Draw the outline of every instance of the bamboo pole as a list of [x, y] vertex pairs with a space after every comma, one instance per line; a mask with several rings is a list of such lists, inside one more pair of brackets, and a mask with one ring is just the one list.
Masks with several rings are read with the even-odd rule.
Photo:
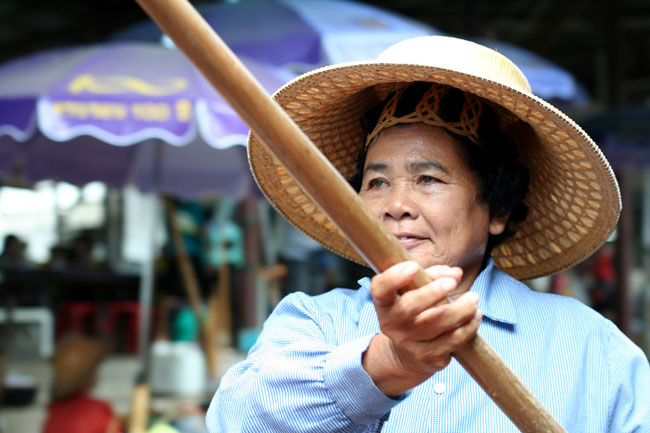
[[[219, 37], [186, 0], [136, 0], [214, 86], [268, 148], [283, 164], [301, 186], [338, 226], [358, 251], [376, 271], [382, 271], [399, 262], [411, 259], [407, 251], [403, 249], [397, 240], [368, 209], [356, 193], [285, 112], [269, 97], [261, 86]], [[481, 337], [478, 335], [453, 355], [521, 431], [534, 433], [549, 432], [566, 432], [561, 426]], [[431, 280], [422, 268], [414, 280], [413, 288], [422, 286]]]

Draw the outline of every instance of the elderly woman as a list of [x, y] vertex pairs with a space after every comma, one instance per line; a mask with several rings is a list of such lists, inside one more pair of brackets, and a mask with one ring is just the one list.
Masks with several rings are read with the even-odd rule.
[[[281, 89], [274, 97], [358, 192], [361, 198], [415, 260], [402, 263], [361, 282], [359, 289], [337, 289], [313, 298], [300, 293], [287, 296], [275, 309], [246, 360], [232, 367], [222, 379], [207, 416], [210, 432], [419, 432], [518, 431], [514, 425], [450, 355], [478, 331], [557, 420], [570, 432], [650, 432], [650, 368], [645, 355], [610, 322], [574, 299], [534, 292], [518, 281], [549, 274], [571, 266], [593, 253], [610, 236], [618, 217], [620, 198], [610, 167], [596, 146], [572, 121], [549, 104], [532, 95], [524, 77], [511, 62], [485, 47], [453, 38], [429, 37], [405, 41], [387, 50], [377, 62], [338, 65], [304, 75]], [[249, 143], [250, 163], [261, 190], [288, 220], [328, 248], [352, 260], [364, 262], [336, 229], [253, 136]], [[420, 266], [425, 267], [433, 281], [418, 289], [406, 290]]]

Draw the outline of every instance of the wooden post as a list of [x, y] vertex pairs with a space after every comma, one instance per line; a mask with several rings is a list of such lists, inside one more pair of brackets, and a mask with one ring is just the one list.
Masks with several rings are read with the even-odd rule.
[[219, 356], [223, 348], [230, 345], [231, 325], [230, 279], [230, 275], [229, 264], [224, 262], [219, 268], [217, 281], [212, 288], [208, 301], [208, 306], [209, 312], [204, 325], [204, 339], [206, 359], [209, 374], [214, 381], [218, 381], [220, 372], [219, 365]]
[[166, 214], [172, 240], [174, 247], [175, 255], [183, 283], [183, 287], [198, 325], [202, 325], [202, 304], [199, 284], [192, 264], [188, 256], [176, 219], [174, 212], [174, 203], [167, 197], [164, 201]]
[[132, 394], [132, 397], [130, 410], [131, 410], [128, 423], [128, 433], [146, 433], [148, 426], [150, 391], [150, 387], [143, 381], [136, 384]]
[[[184, 289], [200, 332], [200, 337], [208, 371], [212, 379], [217, 379], [216, 363], [217, 361], [216, 356], [217, 349], [215, 340], [216, 336], [214, 332], [215, 324], [217, 319], [214, 315], [213, 307], [209, 307], [209, 316], [204, 320], [202, 312], [202, 302], [199, 283], [194, 268], [188, 255], [174, 214], [174, 205], [171, 199], [167, 198], [165, 201], [165, 209], [175, 252], [175, 255], [182, 278]], [[218, 301], [212, 297], [208, 302], [213, 304]]]

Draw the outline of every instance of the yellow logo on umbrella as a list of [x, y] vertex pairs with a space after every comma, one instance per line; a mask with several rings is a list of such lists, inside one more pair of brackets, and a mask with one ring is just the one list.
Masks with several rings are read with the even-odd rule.
[[84, 93], [84, 92], [96, 94], [110, 94], [133, 93], [150, 96], [165, 96], [179, 93], [187, 88], [188, 84], [186, 79], [178, 77], [172, 77], [160, 79], [155, 83], [148, 82], [138, 78], [127, 76], [98, 76], [90, 74], [82, 74], [73, 79], [68, 86], [68, 90], [73, 94]]

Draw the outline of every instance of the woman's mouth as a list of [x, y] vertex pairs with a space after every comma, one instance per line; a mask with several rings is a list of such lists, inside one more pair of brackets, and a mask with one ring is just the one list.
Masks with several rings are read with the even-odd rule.
[[400, 233], [395, 235], [399, 241], [402, 246], [407, 249], [413, 247], [422, 242], [424, 238], [410, 233]]

